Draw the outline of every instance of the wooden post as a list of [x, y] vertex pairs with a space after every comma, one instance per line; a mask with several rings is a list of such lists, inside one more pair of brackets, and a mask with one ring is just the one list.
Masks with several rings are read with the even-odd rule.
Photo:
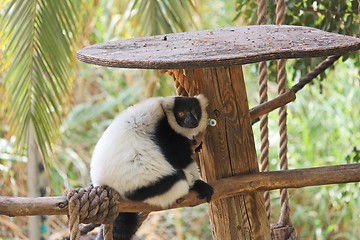
[[[41, 155], [37, 144], [34, 137], [34, 128], [32, 123], [29, 128], [28, 136], [29, 140], [28, 139], [29, 144], [28, 151], [27, 174], [27, 188], [29, 197], [40, 197], [39, 185], [40, 183], [39, 178], [40, 174], [38, 165], [41, 160]], [[28, 233], [30, 239], [39, 240], [41, 236], [40, 228], [41, 226], [41, 217], [37, 216], [29, 216], [28, 223], [28, 229], [29, 235]]]
[[[247, 98], [242, 69], [241, 65], [233, 67], [224, 67], [208, 68], [185, 70], [188, 78], [197, 81], [200, 92], [209, 98], [209, 104], [208, 108], [209, 116], [217, 120], [217, 125], [214, 127], [209, 127], [206, 134], [203, 146], [202, 154], [200, 154], [200, 170], [203, 178], [209, 182], [235, 175], [246, 173], [252, 173], [259, 172]], [[270, 225], [265, 211], [263, 193], [261, 192], [250, 193], [213, 201], [209, 206], [209, 213], [212, 225], [214, 239], [229, 240], [235, 239], [239, 240], [248, 239], [270, 239]]]

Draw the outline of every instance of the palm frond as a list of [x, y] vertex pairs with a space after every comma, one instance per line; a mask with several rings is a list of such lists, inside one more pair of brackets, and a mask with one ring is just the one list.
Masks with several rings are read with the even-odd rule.
[[35, 139], [44, 157], [48, 157], [51, 150], [52, 143], [58, 135], [65, 102], [70, 92], [73, 74], [71, 66], [74, 62], [74, 53], [72, 44], [77, 34], [76, 5], [71, 1], [31, 0], [11, 0], [5, 7], [5, 13], [0, 24], [1, 34], [0, 46], [5, 46], [3, 66], [7, 67], [1, 89], [4, 100], [2, 106], [6, 111], [6, 115], [11, 127], [10, 134], [16, 136], [18, 145], [22, 147], [26, 146], [28, 129], [32, 124], [35, 130]]
[[147, 1], [131, 0], [124, 14], [123, 22], [124, 21], [132, 20], [136, 21], [138, 26], [140, 26], [140, 35], [152, 35], [168, 33], [182, 31], [187, 31], [190, 27], [195, 28], [195, 24], [193, 20], [192, 15], [196, 11], [195, 6], [192, 0], [181, 0], [177, 1], [167, 0], [149, 0]]

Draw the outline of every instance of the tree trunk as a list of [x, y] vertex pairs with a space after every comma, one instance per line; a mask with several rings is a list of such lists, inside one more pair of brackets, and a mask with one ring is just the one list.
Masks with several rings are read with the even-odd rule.
[[[189, 80], [197, 82], [200, 92], [209, 98], [209, 103], [208, 110], [210, 118], [214, 118], [217, 122], [216, 127], [208, 127], [203, 146], [202, 154], [200, 154], [200, 170], [203, 178], [209, 182], [239, 174], [259, 172], [247, 98], [242, 69], [241, 65], [234, 67], [223, 67], [196, 69], [186, 70], [186, 74]], [[209, 204], [209, 213], [212, 225], [214, 239], [228, 240], [259, 239], [270, 240], [270, 226], [264, 205], [263, 192], [253, 192], [255, 193], [243, 194], [224, 199], [216, 200]]]
[[[35, 135], [33, 126], [31, 125], [28, 132], [28, 146], [27, 177], [27, 181], [28, 197], [38, 197], [42, 196], [40, 193], [40, 188], [43, 188], [45, 192], [46, 181], [41, 181], [45, 176], [44, 168], [42, 164], [42, 156], [40, 152], [39, 148], [35, 140]], [[29, 239], [34, 240], [40, 239], [44, 233], [41, 232], [41, 225], [44, 224], [40, 216], [30, 216], [28, 220], [28, 225]]]

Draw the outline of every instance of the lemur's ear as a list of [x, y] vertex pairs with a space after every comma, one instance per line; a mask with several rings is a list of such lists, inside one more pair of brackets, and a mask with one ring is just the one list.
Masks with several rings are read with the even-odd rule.
[[199, 102], [200, 102], [201, 108], [206, 108], [208, 105], [208, 99], [202, 94], [200, 94], [194, 97], [198, 98]]

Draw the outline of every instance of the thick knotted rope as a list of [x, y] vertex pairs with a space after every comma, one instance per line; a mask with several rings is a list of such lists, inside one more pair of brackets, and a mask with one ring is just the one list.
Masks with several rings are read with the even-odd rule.
[[257, 15], [258, 17], [257, 24], [260, 25], [266, 24], [267, 20], [266, 22], [266, 0], [258, 0], [257, 3], [258, 4], [257, 7]]
[[[280, 148], [279, 152], [280, 164], [280, 170], [288, 170], [287, 147], [288, 138], [287, 137], [287, 123], [286, 125], [287, 117], [287, 106], [282, 106], [279, 110], [279, 116]], [[288, 189], [281, 189], [280, 193], [281, 213], [279, 223], [282, 225], [291, 225], [290, 214], [290, 209], [288, 195]], [[278, 75], [277, 73], [278, 83], [278, 94], [280, 95], [286, 92], [286, 71], [285, 66], [286, 62], [285, 58], [278, 61], [277, 65]], [[285, 17], [285, 4], [284, 0], [277, 0], [276, 11], [276, 24], [283, 24]]]
[[112, 224], [118, 214], [116, 204], [120, 197], [120, 195], [114, 190], [108, 187], [97, 187], [91, 186], [86, 189], [84, 188], [80, 188], [72, 190], [67, 191], [66, 194], [68, 201], [68, 214], [70, 230], [70, 240], [76, 240], [80, 239], [80, 235], [79, 224], [82, 223], [104, 224], [104, 239], [108, 240], [112, 239]]
[[[268, 138], [269, 134], [268, 125], [268, 115], [266, 114], [260, 117], [260, 137], [261, 141], [260, 148], [260, 158], [261, 172], [265, 172], [269, 171], [269, 142]], [[268, 101], [268, 97], [267, 93], [268, 89], [268, 79], [266, 62], [260, 62], [258, 67], [259, 73], [259, 102], [260, 104], [264, 103]], [[257, 24], [261, 25], [262, 24], [266, 24], [266, 0], [258, 0], [258, 4], [257, 11], [258, 17]], [[269, 191], [264, 192], [265, 206], [268, 218], [269, 220], [271, 214], [270, 195]]]
[[161, 70], [160, 73], [164, 73], [167, 72], [173, 79], [175, 83], [176, 93], [179, 96], [193, 96], [197, 94], [198, 93], [198, 89], [195, 81], [189, 81], [189, 80], [184, 73], [184, 69], [170, 69], [166, 70]]
[[[280, 198], [281, 210], [278, 224], [272, 226], [272, 235], [273, 239], [285, 240], [293, 240], [297, 239], [295, 228], [292, 225], [290, 217], [290, 211], [289, 196], [288, 189], [280, 189]], [[279, 112], [279, 127], [280, 141], [279, 146], [280, 170], [288, 170], [287, 145], [288, 141], [287, 132], [287, 105], [280, 107]], [[281, 59], [277, 61], [278, 96], [286, 92], [286, 59]], [[276, 9], [276, 24], [279, 25], [284, 24], [285, 16], [285, 9], [286, 5], [284, 0], [277, 0]]]

